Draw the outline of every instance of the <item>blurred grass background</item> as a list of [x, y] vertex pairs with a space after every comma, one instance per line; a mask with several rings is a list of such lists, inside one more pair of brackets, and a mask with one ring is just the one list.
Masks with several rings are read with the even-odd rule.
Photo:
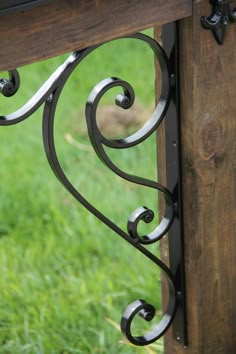
[[[0, 282], [1, 291], [0, 302], [0, 353], [23, 354], [43, 354], [96, 353], [103, 354], [162, 353], [162, 346], [160, 342], [146, 348], [137, 348], [127, 344], [117, 328], [123, 311], [130, 302], [140, 298], [144, 299], [160, 308], [160, 277], [158, 269], [89, 213], [64, 190], [51, 171], [44, 153], [41, 135], [42, 107], [33, 116], [18, 125], [0, 128], [1, 163], [0, 168], [0, 267], [1, 271]], [[91, 149], [86, 132], [84, 109], [87, 98], [94, 85], [106, 77], [115, 76], [128, 81], [134, 88], [136, 95], [134, 118], [142, 111], [143, 119], [148, 118], [154, 104], [154, 63], [152, 50], [134, 39], [123, 39], [105, 45], [93, 52], [76, 70], [63, 91], [56, 113], [56, 144], [60, 160], [71, 181], [87, 199], [125, 230], [128, 217], [137, 207], [145, 205], [157, 211], [157, 195], [148, 189], [121, 180], [106, 168]], [[65, 59], [67, 55], [20, 68], [21, 86], [14, 98], [0, 97], [2, 115], [17, 109], [31, 97], [49, 76]], [[156, 152], [155, 135], [139, 146], [131, 149], [111, 152], [112, 159], [125, 171], [156, 180]], [[114, 128], [108, 133], [115, 137], [121, 133], [110, 116], [116, 92], [121, 91], [116, 88], [107, 94], [103, 100], [100, 114], [105, 131], [111, 120]], [[145, 232], [152, 230], [157, 222], [157, 215], [153, 223], [144, 227]], [[137, 326], [146, 326], [141, 319]], [[158, 253], [156, 244], [151, 249]], [[128, 130], [138, 128], [131, 125]]]

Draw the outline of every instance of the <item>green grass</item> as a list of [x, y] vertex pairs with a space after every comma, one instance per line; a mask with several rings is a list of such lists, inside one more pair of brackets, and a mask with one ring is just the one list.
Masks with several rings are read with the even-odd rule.
[[[0, 169], [0, 267], [1, 271], [0, 282], [0, 354], [44, 354], [95, 353], [103, 354], [161, 353], [161, 343], [147, 349], [133, 347], [120, 341], [124, 340], [114, 324], [119, 323], [121, 314], [127, 305], [135, 299], [142, 298], [154, 304], [160, 309], [160, 291], [159, 270], [78, 204], [60, 185], [47, 164], [41, 137], [41, 124], [42, 108], [31, 117], [17, 126], [0, 127], [1, 164]], [[82, 151], [67, 142], [65, 138], [66, 133], [85, 146], [90, 145], [85, 132], [83, 107], [90, 91], [97, 82], [109, 76], [118, 76], [134, 85], [138, 103], [149, 108], [154, 99], [154, 69], [152, 52], [143, 45], [133, 40], [122, 40], [104, 46], [96, 51], [79, 66], [63, 92], [57, 111], [56, 122], [56, 139], [60, 161], [73, 184], [97, 207], [121, 227], [125, 229], [129, 214], [143, 204], [157, 211], [157, 195], [146, 188], [133, 185], [114, 176], [100, 161], [92, 151]], [[19, 92], [11, 99], [1, 98], [1, 114], [11, 112], [25, 103], [54, 70], [62, 63], [66, 55], [20, 69], [22, 83]], [[138, 147], [124, 151], [112, 152], [112, 157], [124, 170], [156, 180], [156, 168], [155, 135], [150, 140]], [[114, 104], [114, 92], [104, 99], [103, 104]], [[149, 229], [154, 229], [157, 217]], [[157, 251], [156, 244], [151, 250]]]

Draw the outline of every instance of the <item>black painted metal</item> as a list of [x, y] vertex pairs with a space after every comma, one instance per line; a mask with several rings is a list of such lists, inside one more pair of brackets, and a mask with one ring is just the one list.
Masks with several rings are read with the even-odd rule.
[[2, 78], [0, 80], [0, 93], [1, 93], [6, 97], [10, 97], [14, 95], [18, 90], [20, 85], [20, 78], [19, 74], [17, 70], [12, 70], [8, 72], [9, 76], [9, 78], [8, 79]]
[[[63, 170], [58, 159], [54, 136], [54, 123], [56, 107], [62, 91], [68, 79], [72, 74], [77, 66], [92, 52], [100, 46], [96, 46], [75, 52], [62, 64], [37, 92], [24, 106], [14, 113], [0, 117], [0, 125], [9, 125], [18, 123], [27, 118], [43, 104], [45, 104], [43, 118], [43, 138], [45, 150], [50, 166], [61, 183], [80, 203], [117, 234], [161, 269], [167, 278], [169, 297], [167, 307], [160, 322], [153, 327], [151, 331], [141, 336], [133, 336], [131, 326], [134, 318], [137, 314], [147, 321], [151, 321], [155, 315], [155, 310], [154, 306], [141, 299], [135, 301], [127, 307], [123, 314], [121, 322], [121, 329], [123, 333], [131, 343], [142, 346], [152, 343], [162, 336], [175, 320], [178, 339], [186, 345], [184, 301], [183, 253], [182, 246], [181, 211], [179, 156], [178, 111], [178, 85], [177, 54], [175, 26], [171, 24], [168, 29], [171, 38], [167, 47], [168, 55], [156, 41], [143, 34], [136, 34], [125, 37], [144, 42], [152, 49], [161, 69], [162, 83], [160, 98], [152, 115], [146, 124], [134, 134], [123, 139], [109, 140], [101, 133], [97, 124], [96, 116], [97, 108], [102, 97], [107, 91], [116, 86], [120, 87], [123, 92], [115, 98], [115, 103], [123, 109], [129, 109], [134, 102], [135, 96], [132, 86], [127, 82], [115, 77], [107, 78], [96, 85], [90, 94], [87, 102], [85, 111], [89, 137], [96, 153], [104, 164], [116, 174], [132, 183], [138, 184], [158, 191], [163, 195], [166, 206], [164, 215], [160, 222], [151, 233], [139, 236], [138, 225], [141, 220], [147, 223], [152, 222], [154, 212], [145, 206], [138, 207], [130, 216], [127, 223], [127, 231], [121, 229], [85, 199], [80, 193], [70, 182]], [[165, 115], [170, 129], [171, 149], [170, 153], [172, 161], [168, 169], [172, 176], [168, 181], [168, 188], [154, 181], [129, 174], [119, 168], [110, 160], [105, 148], [116, 149], [126, 149], [141, 143], [155, 132]], [[161, 239], [169, 231], [170, 238], [170, 268], [154, 254], [147, 249], [148, 245]], [[16, 71], [11, 71], [9, 80], [2, 79], [2, 93], [8, 97], [6, 85], [12, 84], [16, 92], [18, 83]]]
[[233, 0], [209, 0], [212, 5], [212, 11], [210, 16], [209, 17], [203, 16], [201, 20], [202, 25], [205, 29], [210, 30], [212, 31], [215, 38], [217, 42], [221, 45], [223, 44], [226, 37], [226, 35], [229, 29], [230, 23], [236, 22], [236, 9], [232, 10], [231, 11], [230, 4]]
[[0, 3], [0, 15], [5, 15], [5, 14], [14, 12], [23, 11], [31, 8], [37, 6], [47, 4], [56, 0], [1, 0]]
[[186, 347], [188, 342], [187, 333], [186, 296], [185, 285], [184, 258], [184, 240], [182, 206], [181, 164], [181, 153], [180, 149], [181, 145], [180, 136], [180, 118], [181, 116], [179, 100], [179, 94], [180, 90], [179, 83], [178, 36], [178, 27], [173, 23], [163, 26], [163, 46], [169, 58], [170, 64], [175, 74], [173, 80], [174, 84], [172, 90], [170, 105], [165, 118], [165, 125], [166, 157], [166, 171], [167, 187], [172, 193], [176, 207], [176, 216], [170, 229], [168, 234], [169, 238], [169, 254], [170, 268], [174, 275], [176, 280], [176, 289], [178, 296], [178, 305], [176, 314], [172, 325], [174, 337]]

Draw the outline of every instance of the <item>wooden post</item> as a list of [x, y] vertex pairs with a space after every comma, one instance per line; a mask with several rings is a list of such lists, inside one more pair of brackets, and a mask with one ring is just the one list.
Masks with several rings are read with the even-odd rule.
[[[187, 19], [181, 20], [179, 24], [180, 34], [180, 69], [181, 91], [181, 135], [184, 217], [185, 239], [185, 256], [187, 299], [187, 311], [189, 344], [186, 350], [172, 338], [171, 329], [165, 338], [165, 354], [171, 354], [187, 353], [192, 354], [213, 354], [217, 353], [232, 354], [236, 353], [236, 100], [235, 96], [236, 80], [236, 24], [231, 25], [224, 44], [220, 46], [216, 42], [211, 32], [204, 30], [201, 26], [201, 16], [210, 14], [211, 8], [208, 0], [193, 1], [193, 16]], [[162, 258], [167, 261], [167, 240], [162, 240]], [[163, 153], [159, 157], [158, 166], [165, 166]], [[162, 144], [164, 134], [162, 129], [158, 144]], [[160, 170], [160, 180], [165, 179], [163, 174]]]

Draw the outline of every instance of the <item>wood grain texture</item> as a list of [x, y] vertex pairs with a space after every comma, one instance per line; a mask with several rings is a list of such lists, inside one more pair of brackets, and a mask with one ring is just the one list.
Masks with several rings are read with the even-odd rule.
[[25, 64], [51, 57], [64, 53], [80, 49], [140, 30], [176, 20], [191, 15], [192, 9], [192, 0], [135, 0], [131, 1], [123, 0], [57, 0], [51, 4], [38, 7], [34, 9], [19, 13], [1, 16], [0, 20], [0, 37], [1, 49], [0, 70], [18, 67]]
[[[220, 46], [216, 43], [210, 31], [206, 31], [201, 28], [200, 21], [202, 15], [207, 15], [211, 12], [208, 0], [199, 0], [193, 2], [193, 17], [180, 22], [180, 63], [181, 85], [181, 119], [183, 192], [184, 212], [187, 295], [187, 306], [189, 345], [187, 349], [182, 348], [171, 336], [171, 331], [165, 336], [165, 354], [214, 354], [218, 353], [227, 354], [236, 354], [236, 211], [236, 102], [235, 97], [236, 75], [236, 25], [231, 26], [224, 45]], [[163, 244], [162, 258], [166, 260], [166, 246]]]

